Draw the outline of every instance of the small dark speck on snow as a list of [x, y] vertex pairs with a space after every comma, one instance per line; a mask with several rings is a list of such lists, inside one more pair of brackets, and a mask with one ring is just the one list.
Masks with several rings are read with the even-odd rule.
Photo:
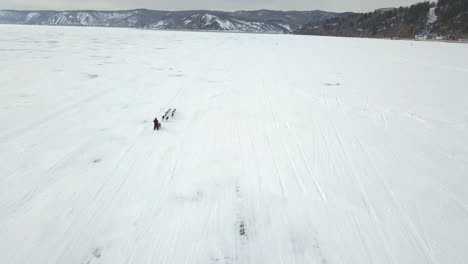
[[102, 250], [99, 248], [95, 248], [93, 251], [93, 256], [96, 258], [100, 258], [102, 255]]
[[239, 225], [239, 232], [240, 236], [246, 236], [247, 234], [246, 235], [246, 230], [244, 221], [241, 221]]

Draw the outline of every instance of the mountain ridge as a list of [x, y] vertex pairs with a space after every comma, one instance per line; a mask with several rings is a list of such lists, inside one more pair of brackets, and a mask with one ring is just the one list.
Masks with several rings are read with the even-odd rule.
[[309, 11], [280, 11], [263, 9], [248, 11], [243, 10], [230, 12], [223, 11], [201, 10], [169, 11], [153, 10], [141, 8], [128, 10], [103, 11], [95, 10], [66, 10], [62, 11], [48, 10], [0, 10], [0, 24], [54, 25], [73, 26], [89, 26], [122, 27], [168, 30], [203, 30], [226, 31], [251, 32], [290, 33], [304, 24], [324, 20], [329, 18], [346, 16], [351, 13], [336, 13], [317, 10]]

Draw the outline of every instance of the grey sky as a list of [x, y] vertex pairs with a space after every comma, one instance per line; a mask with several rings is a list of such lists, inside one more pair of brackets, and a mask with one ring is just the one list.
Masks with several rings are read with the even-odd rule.
[[144, 8], [160, 10], [187, 10], [198, 9], [221, 10], [231, 11], [236, 10], [271, 9], [278, 10], [313, 10], [318, 9], [328, 11], [353, 11], [358, 12], [374, 10], [378, 8], [389, 7], [407, 6], [423, 0], [286, 0], [189, 0], [0, 0], [0, 9], [49, 9], [53, 10], [76, 9], [88, 9], [111, 10], [125, 9]]

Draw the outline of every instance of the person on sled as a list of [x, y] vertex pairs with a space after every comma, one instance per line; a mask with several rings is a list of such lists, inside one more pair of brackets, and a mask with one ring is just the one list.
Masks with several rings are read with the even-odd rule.
[[161, 126], [161, 124], [157, 118], [155, 118], [153, 122], [154, 124], [154, 130], [159, 130]]

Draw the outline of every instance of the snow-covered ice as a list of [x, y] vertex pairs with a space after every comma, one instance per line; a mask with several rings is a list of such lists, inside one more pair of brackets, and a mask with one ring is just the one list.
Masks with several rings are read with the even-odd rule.
[[[279, 35], [168, 32], [107, 28], [13, 26], [2, 25], [0, 32], [0, 263], [328, 263], [451, 263], [466, 263], [468, 257], [468, 45], [459, 44]], [[177, 111], [174, 118], [162, 123], [162, 131], [152, 131], [152, 119], [175, 107]]]

